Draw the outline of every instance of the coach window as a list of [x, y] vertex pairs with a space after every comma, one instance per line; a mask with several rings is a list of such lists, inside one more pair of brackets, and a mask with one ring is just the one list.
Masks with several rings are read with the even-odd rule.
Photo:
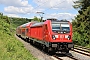
[[26, 32], [28, 32], [28, 28], [26, 28]]

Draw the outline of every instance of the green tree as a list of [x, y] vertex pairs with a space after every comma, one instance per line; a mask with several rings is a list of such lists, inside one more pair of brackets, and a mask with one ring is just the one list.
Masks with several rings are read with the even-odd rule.
[[2, 20], [3, 17], [3, 13], [0, 13], [0, 17]]
[[40, 22], [41, 21], [40, 18], [35, 17], [37, 16], [34, 16], [33, 21], [37, 21]]
[[72, 23], [73, 25], [73, 30], [74, 34], [73, 38], [75, 42], [78, 42], [76, 43], [80, 45], [87, 46], [89, 43], [90, 45], [90, 36], [89, 38], [90, 34], [90, 0], [79, 0], [75, 2], [73, 3], [75, 3], [74, 8], [77, 9], [78, 9], [78, 14], [75, 18], [75, 21], [74, 19]]

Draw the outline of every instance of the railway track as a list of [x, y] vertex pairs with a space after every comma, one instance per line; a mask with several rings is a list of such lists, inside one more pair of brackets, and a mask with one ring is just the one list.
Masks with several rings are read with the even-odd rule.
[[[83, 55], [86, 56], [90, 57], [90, 48], [88, 48], [80, 46], [75, 45], [74, 49], [70, 51], [73, 51]], [[70, 58], [72, 60], [79, 60], [79, 58], [77, 58], [72, 55], [70, 55], [70, 52], [69, 54], [65, 54], [66, 56], [64, 57]], [[52, 56], [58, 59], [56, 60], [66, 60], [61, 57], [57, 55]]]
[[69, 56], [71, 55], [66, 54], [66, 56], [74, 60], [80, 60], [78, 59], [73, 56]]
[[52, 56], [54, 57], [58, 60], [80, 60], [76, 58], [69, 53], [68, 54], [64, 54], [62, 55], [61, 53], [62, 56], [56, 54]]
[[71, 51], [74, 51], [81, 54], [85, 55], [90, 57], [90, 48], [88, 48], [80, 46], [75, 46], [75, 48]]
[[57, 55], [54, 55], [52, 56], [59, 60], [63, 60], [63, 59], [58, 57]]
[[75, 45], [75, 48], [80, 48], [85, 50], [89, 52], [90, 52], [90, 48], [83, 47], [81, 46]]

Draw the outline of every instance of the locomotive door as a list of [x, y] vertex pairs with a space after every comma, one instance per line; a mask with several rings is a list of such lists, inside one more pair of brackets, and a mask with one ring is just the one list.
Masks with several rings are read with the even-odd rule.
[[43, 40], [47, 41], [48, 39], [48, 29], [46, 23], [43, 27]]

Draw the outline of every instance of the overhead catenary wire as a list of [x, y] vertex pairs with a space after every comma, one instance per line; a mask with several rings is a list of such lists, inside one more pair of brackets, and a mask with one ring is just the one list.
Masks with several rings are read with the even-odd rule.
[[[34, 8], [35, 10], [41, 6], [41, 4], [39, 4], [39, 5], [32, 9], [32, 11], [28, 14], [32, 14], [30, 13], [35, 14], [40, 11], [34, 11], [33, 13]], [[43, 1], [42, 5], [46, 4], [49, 0], [48, 0], [44, 2]], [[38, 0], [38, 2], [39, 2], [39, 1]], [[39, 13], [39, 15], [40, 15], [40, 14]]]
[[[63, 3], [64, 2], [66, 2], [64, 1], [62, 2], [61, 2], [55, 5], [54, 6], [47, 9], [41, 12], [44, 12], [55, 7], [56, 6]], [[33, 10], [40, 7], [42, 5], [37, 5], [39, 6], [36, 6]], [[48, 0], [43, 3], [41, 4], [43, 5], [47, 3], [48, 1]], [[39, 2], [39, 1], [38, 0], [38, 2]]]
[[56, 6], [65, 2], [65, 0], [55, 5], [54, 6], [47, 9], [42, 12], [44, 12], [46, 16], [47, 13], [45, 13], [47, 11], [50, 9], [54, 8]]
[[[38, 12], [42, 12], [46, 14], [44, 15], [48, 14], [44, 12], [48, 11], [50, 9], [54, 8], [56, 6], [65, 2], [65, 0], [57, 4], [55, 4], [55, 5], [51, 7], [46, 9], [47, 10], [42, 11], [32, 12], [30, 13], [35, 13], [36, 14]], [[33, 10], [38, 8], [42, 5], [46, 4], [48, 1], [48, 0], [43, 3], [35, 7]], [[38, 2], [39, 2], [39, 1], [38, 0]]]
[[44, 12], [55, 7], [56, 6], [63, 3], [64, 2], [66, 1], [63, 1], [55, 5], [54, 6], [49, 8], [44, 11], [42, 12]]
[[[33, 10], [38, 8], [42, 5], [40, 4], [41, 5], [36, 6]], [[42, 4], [43, 5], [48, 2], [48, 0], [44, 2]], [[38, 0], [38, 2], [39, 2], [39, 1]], [[35, 11], [35, 13], [36, 13], [36, 12]]]

